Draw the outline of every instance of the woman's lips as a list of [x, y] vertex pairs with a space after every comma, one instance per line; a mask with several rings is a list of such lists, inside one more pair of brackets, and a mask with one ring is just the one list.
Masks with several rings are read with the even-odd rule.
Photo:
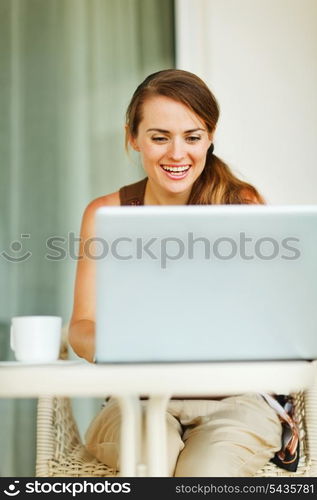
[[[190, 165], [160, 165], [162, 170], [166, 175], [169, 178], [175, 180], [180, 180], [186, 177], [191, 167]], [[177, 171], [178, 170], [171, 171], [173, 170], [167, 170], [167, 168], [176, 169], [181, 168], [181, 169]], [[186, 168], [186, 169], [183, 168], [187, 167]]]

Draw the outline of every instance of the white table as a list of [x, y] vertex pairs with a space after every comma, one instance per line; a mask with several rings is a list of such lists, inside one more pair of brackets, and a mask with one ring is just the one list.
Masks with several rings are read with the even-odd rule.
[[[145, 474], [150, 477], [167, 475], [165, 425], [165, 410], [170, 397], [203, 396], [216, 397], [251, 392], [270, 392], [284, 394], [307, 389], [317, 382], [317, 362], [297, 361], [265, 362], [235, 362], [172, 364], [93, 365], [83, 361], [60, 361], [46, 365], [28, 365], [16, 362], [0, 362], [0, 397], [21, 398], [36, 398], [49, 395], [75, 397], [81, 396], [100, 397], [111, 395], [118, 399], [122, 412], [122, 430], [120, 465], [121, 475], [125, 477]], [[140, 464], [141, 416], [140, 395], [149, 397], [146, 412], [146, 428], [147, 464]]]

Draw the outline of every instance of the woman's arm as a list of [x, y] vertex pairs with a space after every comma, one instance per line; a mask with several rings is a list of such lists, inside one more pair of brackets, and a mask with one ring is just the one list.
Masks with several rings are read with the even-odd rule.
[[80, 242], [78, 259], [75, 282], [73, 310], [68, 333], [68, 339], [70, 344], [77, 355], [91, 362], [93, 361], [95, 353], [95, 327], [96, 305], [95, 289], [96, 269], [94, 255], [97, 255], [97, 250], [94, 244], [91, 240], [95, 235], [95, 214], [97, 209], [102, 206], [120, 205], [119, 194], [117, 192], [93, 200], [87, 207], [83, 215], [80, 234]]

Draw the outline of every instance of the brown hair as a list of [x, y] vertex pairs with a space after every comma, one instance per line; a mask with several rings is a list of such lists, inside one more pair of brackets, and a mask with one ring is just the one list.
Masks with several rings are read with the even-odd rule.
[[[203, 120], [210, 134], [215, 130], [219, 116], [219, 106], [214, 96], [208, 87], [198, 76], [186, 71], [175, 69], [168, 69], [151, 74], [138, 86], [133, 95], [126, 113], [126, 148], [130, 137], [136, 137], [139, 125], [142, 119], [142, 108], [145, 101], [150, 97], [158, 95], [168, 97], [185, 105]], [[213, 146], [212, 144], [207, 153], [205, 166], [203, 171], [193, 185], [188, 204], [230, 204], [265, 203], [262, 197], [252, 185], [237, 178], [220, 158], [213, 154]]]

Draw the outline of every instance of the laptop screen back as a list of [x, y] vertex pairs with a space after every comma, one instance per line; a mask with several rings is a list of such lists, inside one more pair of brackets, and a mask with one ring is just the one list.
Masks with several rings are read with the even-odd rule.
[[241, 206], [181, 206], [101, 207], [96, 214], [96, 235], [100, 240], [100, 253], [97, 262], [96, 362], [174, 362], [297, 359], [312, 359], [317, 357], [317, 206], [263, 206], [245, 205]]

